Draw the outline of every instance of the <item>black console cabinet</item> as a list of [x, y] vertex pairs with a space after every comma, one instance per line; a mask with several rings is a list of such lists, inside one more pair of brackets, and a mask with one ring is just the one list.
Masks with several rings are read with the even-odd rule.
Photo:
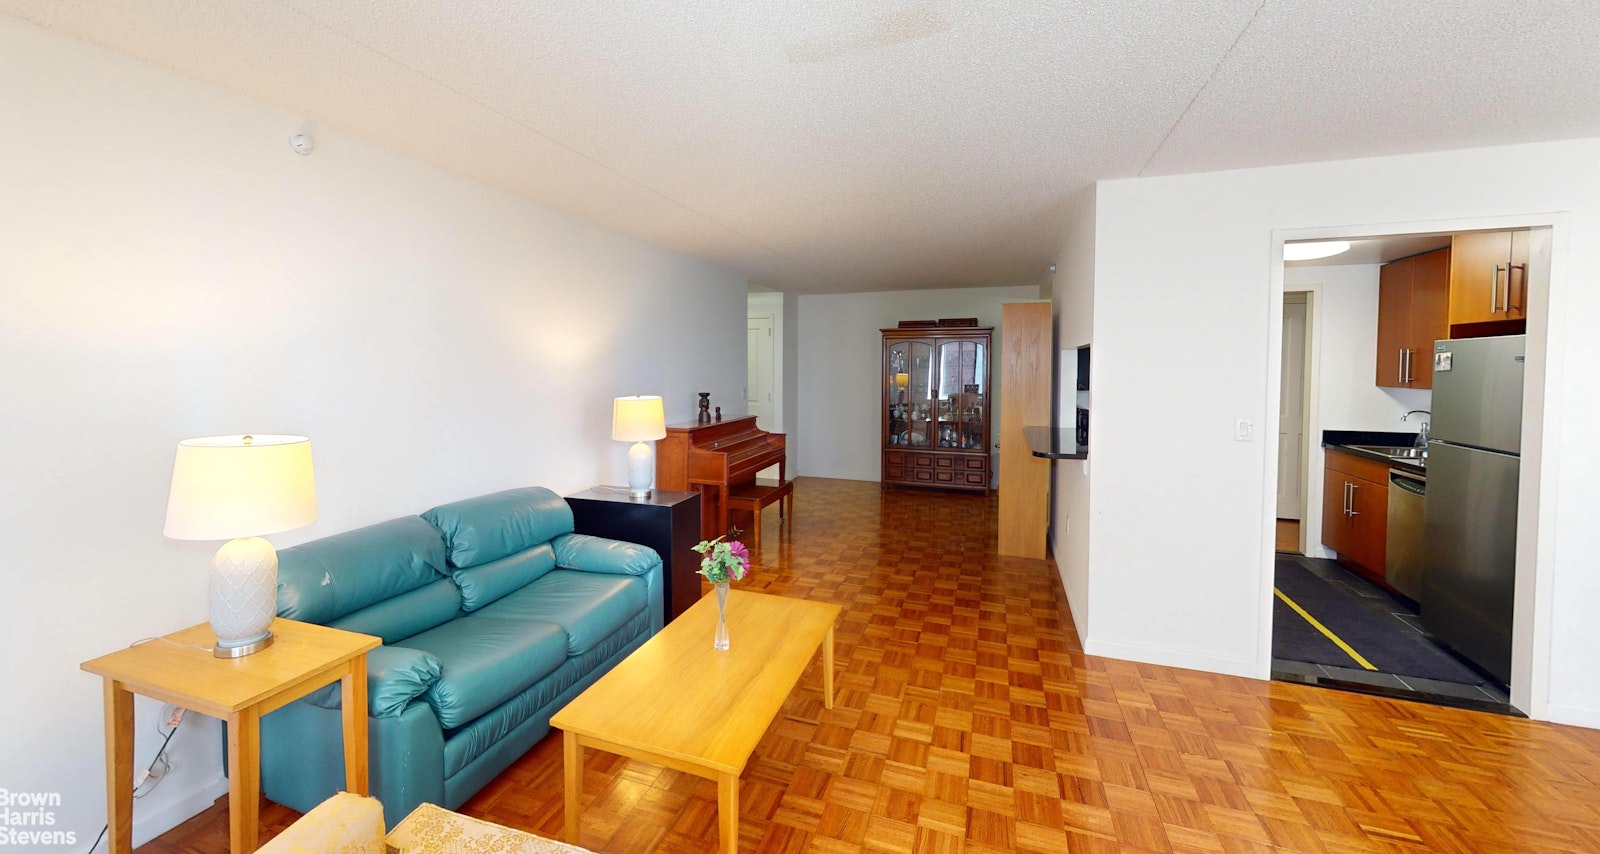
[[692, 549], [700, 541], [701, 497], [699, 493], [653, 489], [643, 498], [633, 498], [625, 486], [597, 486], [565, 498], [573, 510], [576, 532], [636, 543], [653, 549], [662, 557], [664, 573], [664, 622], [669, 622], [699, 600], [702, 590], [702, 578], [698, 573], [701, 556]]

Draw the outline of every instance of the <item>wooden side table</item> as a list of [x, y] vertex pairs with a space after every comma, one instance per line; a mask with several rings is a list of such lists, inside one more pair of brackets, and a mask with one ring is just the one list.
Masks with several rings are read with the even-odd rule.
[[699, 492], [652, 489], [646, 497], [633, 498], [626, 487], [597, 486], [565, 498], [573, 511], [576, 532], [636, 543], [654, 549], [664, 562], [664, 623], [670, 622], [699, 600], [702, 594], [701, 576], [697, 574], [701, 556], [692, 549], [700, 541], [701, 507], [702, 496]]
[[236, 659], [217, 659], [207, 650], [217, 642], [207, 623], [82, 663], [82, 670], [104, 677], [109, 847], [113, 854], [132, 852], [132, 783], [134, 774], [133, 693], [138, 693], [228, 722], [230, 850], [236, 854], [256, 851], [259, 831], [259, 717], [322, 687], [341, 680], [346, 789], [355, 794], [368, 793], [366, 652], [382, 644], [376, 637], [278, 618], [272, 622], [275, 644], [260, 652]]

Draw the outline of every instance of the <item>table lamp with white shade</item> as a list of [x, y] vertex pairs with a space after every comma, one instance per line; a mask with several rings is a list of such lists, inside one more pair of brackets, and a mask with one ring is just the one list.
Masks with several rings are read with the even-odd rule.
[[310, 444], [307, 437], [257, 434], [208, 437], [180, 441], [172, 474], [164, 535], [179, 540], [229, 540], [215, 554], [210, 587], [210, 624], [218, 639], [214, 653], [219, 658], [241, 657], [264, 649], [272, 643], [270, 624], [276, 613], [277, 553], [263, 535], [293, 529], [316, 521], [317, 509]]
[[654, 476], [654, 447], [645, 443], [666, 438], [662, 397], [658, 396], [627, 396], [615, 398], [613, 414], [613, 440], [634, 442], [628, 453], [628, 484], [631, 496], [642, 497], [647, 496]]

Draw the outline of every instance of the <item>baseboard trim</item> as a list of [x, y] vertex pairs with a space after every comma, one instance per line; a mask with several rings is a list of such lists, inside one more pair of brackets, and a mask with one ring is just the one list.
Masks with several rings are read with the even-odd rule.
[[1600, 729], [1600, 709], [1590, 707], [1556, 703], [1548, 703], [1545, 708], [1546, 713], [1545, 718], [1551, 722], [1592, 729]]
[[174, 828], [208, 808], [220, 797], [228, 792], [228, 780], [220, 775], [192, 792], [182, 796], [159, 809], [141, 815], [136, 802], [132, 833], [134, 847], [141, 846]]
[[1140, 644], [1091, 640], [1084, 643], [1086, 654], [1098, 656], [1249, 678], [1257, 678], [1257, 661], [1227, 658], [1198, 654], [1190, 651]]

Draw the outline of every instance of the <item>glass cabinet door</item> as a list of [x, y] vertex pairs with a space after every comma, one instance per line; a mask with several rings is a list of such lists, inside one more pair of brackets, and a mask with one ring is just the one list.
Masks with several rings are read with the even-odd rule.
[[988, 371], [986, 349], [983, 342], [952, 340], [939, 342], [938, 417], [936, 440], [938, 447], [969, 450], [983, 450], [987, 444], [985, 434], [987, 398], [986, 384]]
[[888, 405], [887, 419], [889, 425], [887, 441], [890, 446], [932, 447], [935, 437], [932, 421], [933, 361], [933, 344], [927, 341], [910, 340], [893, 343], [888, 351], [885, 377]]

